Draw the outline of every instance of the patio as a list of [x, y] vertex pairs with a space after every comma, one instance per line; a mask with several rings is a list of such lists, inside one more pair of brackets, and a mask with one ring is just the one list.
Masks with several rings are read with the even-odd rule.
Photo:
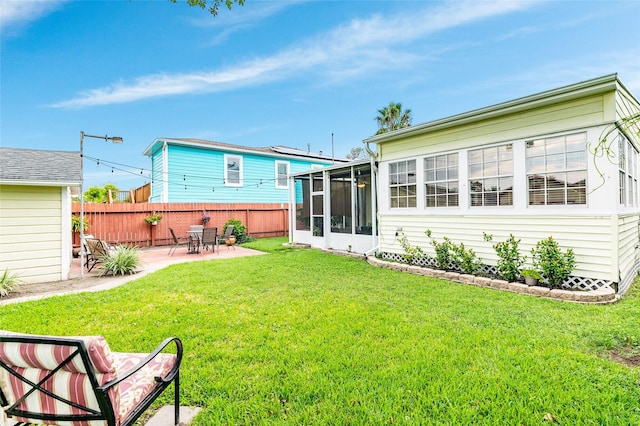
[[6, 297], [0, 299], [0, 306], [24, 301], [40, 299], [56, 295], [69, 294], [90, 291], [100, 291], [116, 287], [173, 264], [196, 261], [229, 259], [231, 258], [261, 255], [266, 253], [236, 245], [235, 249], [222, 246], [213, 253], [202, 249], [199, 254], [188, 254], [187, 246], [179, 247], [172, 256], [168, 255], [170, 246], [141, 248], [142, 269], [134, 275], [114, 276], [98, 276], [99, 267], [95, 267], [91, 272], [84, 271], [84, 278], [80, 279], [80, 258], [73, 258], [69, 275], [69, 280], [44, 283], [23, 284], [13, 293]]

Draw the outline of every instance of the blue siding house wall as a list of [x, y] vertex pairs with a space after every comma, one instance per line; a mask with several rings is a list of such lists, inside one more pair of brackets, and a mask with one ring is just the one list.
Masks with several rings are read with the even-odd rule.
[[321, 153], [314, 153], [282, 146], [255, 148], [194, 139], [176, 139], [160, 138], [153, 141], [143, 153], [151, 159], [152, 180], [150, 202], [209, 202], [232, 203], [288, 203], [288, 174], [301, 172], [338, 163], [344, 163], [345, 159], [334, 159]]

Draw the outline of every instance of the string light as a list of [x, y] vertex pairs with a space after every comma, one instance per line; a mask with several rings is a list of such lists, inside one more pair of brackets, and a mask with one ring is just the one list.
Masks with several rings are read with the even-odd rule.
[[[84, 158], [90, 161], [94, 161], [98, 167], [102, 163], [112, 168], [112, 175], [116, 170], [134, 176], [144, 175], [146, 170], [149, 174], [149, 180], [154, 184], [161, 184], [165, 183], [169, 185], [175, 185], [178, 183], [171, 180], [170, 176], [182, 176], [183, 180], [182, 184], [187, 191], [187, 186], [192, 189], [209, 189], [210, 185], [199, 185], [195, 182], [199, 181], [220, 182], [224, 185], [227, 185], [226, 178], [215, 178], [210, 176], [200, 175], [189, 175], [181, 173], [163, 173], [164, 176], [169, 176], [168, 180], [153, 178], [153, 170], [147, 169], [115, 162], [112, 162], [91, 157], [85, 155]], [[277, 180], [275, 179], [244, 179], [245, 185], [251, 185], [253, 180], [258, 187], [264, 183], [273, 182]], [[213, 193], [216, 187], [211, 187]], [[236, 187], [236, 192], [240, 189]]]

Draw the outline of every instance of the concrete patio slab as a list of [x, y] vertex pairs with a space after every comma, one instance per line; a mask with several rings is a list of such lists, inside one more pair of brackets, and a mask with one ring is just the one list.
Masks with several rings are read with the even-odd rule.
[[[168, 405], [162, 407], [146, 424], [145, 426], [174, 426], [174, 405]], [[201, 407], [190, 407], [180, 406], [180, 425], [183, 426], [189, 425], [195, 416], [201, 411]]]

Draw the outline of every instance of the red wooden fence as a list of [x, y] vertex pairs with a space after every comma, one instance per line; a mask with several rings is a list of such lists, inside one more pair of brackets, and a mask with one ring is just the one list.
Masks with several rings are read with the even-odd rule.
[[[138, 203], [134, 204], [122, 203], [106, 204], [84, 203], [84, 215], [88, 223], [88, 229], [84, 232], [109, 242], [127, 243], [138, 246], [146, 246], [167, 245], [172, 243], [169, 227], [173, 229], [177, 236], [185, 236], [190, 226], [202, 224], [203, 211], [212, 218], [205, 227], [217, 227], [220, 234], [224, 224], [230, 219], [238, 219], [247, 229], [247, 235], [258, 238], [265, 237], [286, 236], [288, 232], [288, 204], [256, 204], [186, 203]], [[147, 224], [143, 218], [154, 213], [164, 216], [157, 225]], [[80, 203], [73, 203], [72, 214], [79, 215]], [[74, 244], [78, 244], [78, 233], [74, 237]]]

